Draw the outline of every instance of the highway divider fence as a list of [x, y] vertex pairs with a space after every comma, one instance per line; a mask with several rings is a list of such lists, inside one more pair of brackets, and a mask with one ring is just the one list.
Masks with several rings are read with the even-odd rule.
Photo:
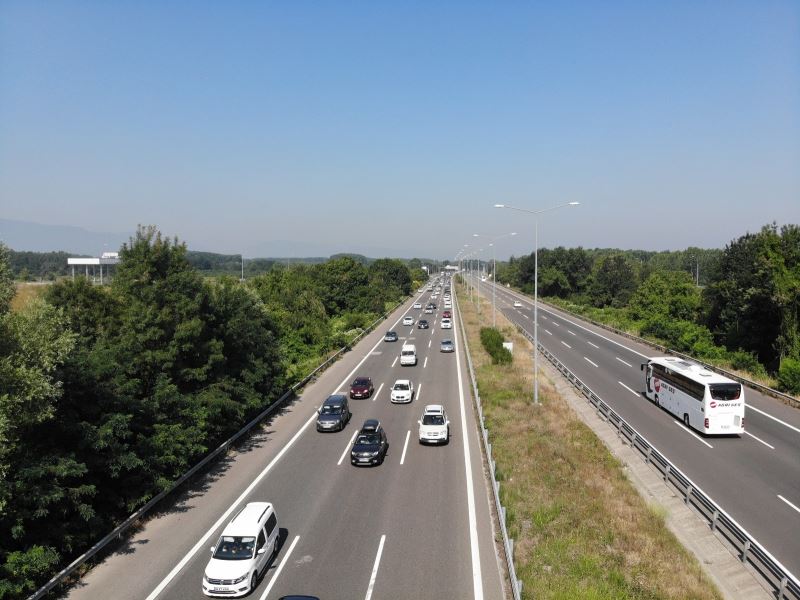
[[[492, 457], [492, 449], [484, 419], [482, 405], [472, 362], [467, 335], [459, 309], [457, 311], [460, 328], [463, 336], [468, 369], [473, 391], [473, 396], [481, 431], [481, 437], [491, 477], [492, 489], [503, 541], [504, 551], [512, 593], [515, 600], [521, 600], [521, 596], [523, 585], [522, 581], [517, 578], [513, 558], [514, 540], [509, 536], [506, 524], [506, 511], [500, 500], [500, 484], [497, 480], [496, 475], [495, 461]], [[456, 308], [458, 308], [458, 301], [457, 296], [454, 292], [453, 296]]]
[[300, 389], [315, 379], [322, 372], [335, 362], [356, 343], [371, 332], [409, 298], [406, 298], [384, 313], [364, 329], [351, 340], [291, 387], [281, 396], [248, 422], [244, 427], [223, 442], [219, 446], [177, 479], [169, 489], [161, 492], [132, 514], [88, 550], [51, 578], [45, 585], [29, 596], [27, 600], [38, 600], [54, 589], [69, 576], [113, 542], [121, 540], [125, 532], [144, 517], [158, 504], [206, 466], [225, 453], [243, 436], [278, 409]]
[[[752, 567], [763, 584], [774, 593], [777, 600], [800, 600], [800, 582], [741, 526], [649, 442], [597, 395], [548, 350], [540, 342], [539, 350], [571, 384], [579, 390], [595, 409], [598, 415], [616, 430], [621, 441], [640, 453], [645, 461], [660, 474], [666, 484], [676, 489], [684, 499], [685, 504], [692, 507], [708, 524], [713, 532], [720, 536], [735, 551], [742, 562]], [[533, 336], [517, 325], [517, 330], [533, 344]]]

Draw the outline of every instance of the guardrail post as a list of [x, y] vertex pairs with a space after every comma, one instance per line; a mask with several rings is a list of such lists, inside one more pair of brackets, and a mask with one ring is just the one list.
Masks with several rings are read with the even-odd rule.
[[686, 491], [685, 500], [685, 504], [688, 504], [690, 495], [693, 493], [693, 486], [689, 485]]
[[671, 471], [671, 465], [667, 463], [664, 473], [664, 481], [668, 483], [670, 473]]
[[506, 519], [506, 508], [503, 506], [501, 506], [501, 519], [504, 527], [505, 527]]
[[778, 600], [782, 600], [788, 584], [788, 578], [789, 577], [785, 576], [781, 579], [778, 595]]
[[651, 460], [652, 448], [653, 447], [648, 446], [647, 451], [645, 458], [646, 463], [649, 464]]
[[517, 590], [519, 595], [521, 596], [522, 591], [523, 587], [523, 581], [518, 579], [516, 583], [517, 583]]
[[716, 529], [716, 523], [719, 515], [719, 511], [715, 509], [713, 514], [712, 516], [711, 525], [711, 529], [713, 533]]
[[493, 475], [496, 473], [496, 462], [493, 458], [491, 461], [491, 471]]
[[509, 538], [509, 554], [512, 558], [513, 560], [514, 542], [513, 538]]
[[742, 564], [747, 562], [747, 556], [751, 545], [751, 541], [749, 539], [744, 542], [741, 560]]
[[492, 455], [492, 445], [493, 444], [489, 443], [487, 445], [487, 453], [489, 457], [490, 459]]

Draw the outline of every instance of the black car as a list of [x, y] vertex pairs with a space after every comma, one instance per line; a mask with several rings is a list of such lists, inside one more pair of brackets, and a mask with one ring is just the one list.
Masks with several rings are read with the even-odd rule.
[[422, 319], [418, 321], [418, 328], [421, 329], [427, 329], [429, 328], [429, 324], [427, 320], [423, 319]]
[[374, 419], [370, 419], [365, 421], [354, 442], [351, 452], [351, 465], [377, 465], [382, 464], [385, 458], [389, 445], [386, 434], [379, 421]]
[[329, 396], [318, 410], [318, 416], [316, 425], [317, 431], [341, 431], [349, 421], [352, 415], [349, 409], [348, 398], [344, 395], [338, 394]]
[[384, 340], [386, 342], [396, 342], [398, 339], [398, 334], [394, 331], [388, 331], [385, 333]]

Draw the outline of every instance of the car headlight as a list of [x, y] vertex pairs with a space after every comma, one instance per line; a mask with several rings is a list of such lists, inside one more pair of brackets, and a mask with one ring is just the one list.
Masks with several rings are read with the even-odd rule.
[[246, 578], [247, 580], [248, 574], [246, 573], [240, 577], [233, 580], [232, 582], [233, 584], [237, 584], [243, 582]]

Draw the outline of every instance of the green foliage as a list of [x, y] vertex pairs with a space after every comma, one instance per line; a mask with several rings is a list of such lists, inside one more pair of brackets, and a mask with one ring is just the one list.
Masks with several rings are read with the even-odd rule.
[[24, 551], [15, 551], [8, 554], [2, 567], [2, 572], [4, 576], [0, 581], [0, 599], [20, 598], [36, 590], [37, 582], [45, 578], [57, 565], [60, 557], [54, 548], [35, 545]]
[[503, 346], [503, 335], [495, 328], [485, 327], [480, 329], [480, 337], [483, 347], [491, 357], [493, 364], [509, 364], [513, 361], [513, 356], [510, 351]]
[[633, 267], [629, 261], [621, 254], [615, 254], [600, 259], [595, 265], [590, 290], [593, 304], [598, 307], [609, 306], [620, 307], [626, 305], [636, 288], [636, 280]]
[[0, 315], [7, 313], [10, 307], [11, 301], [15, 294], [14, 280], [9, 262], [9, 249], [0, 241]]
[[800, 394], [800, 360], [788, 357], [782, 359], [779, 370], [778, 375], [779, 382], [783, 390], [789, 393], [796, 394]]
[[646, 319], [656, 315], [669, 317], [675, 319], [693, 321], [697, 316], [701, 302], [700, 293], [692, 281], [690, 274], [680, 271], [658, 271], [650, 274], [632, 296], [629, 304], [630, 316], [635, 319]]

